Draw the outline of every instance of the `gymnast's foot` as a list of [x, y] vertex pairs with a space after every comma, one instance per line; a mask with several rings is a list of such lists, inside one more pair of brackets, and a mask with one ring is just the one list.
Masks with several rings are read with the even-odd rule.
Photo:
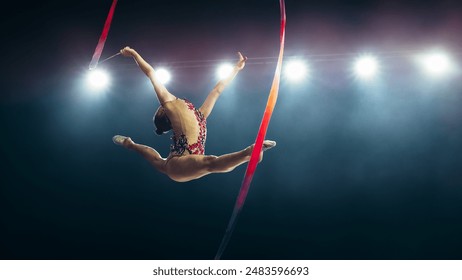
[[130, 146], [134, 144], [130, 137], [128, 137], [120, 135], [114, 135], [112, 139], [115, 144], [118, 145], [122, 146], [126, 148], [130, 148]]
[[271, 140], [266, 140], [263, 142], [262, 151], [266, 151], [276, 146], [276, 142]]
[[[276, 142], [271, 140], [264, 140], [262, 147], [262, 150], [260, 154], [259, 162], [261, 162], [263, 158], [263, 152], [268, 150], [276, 146]], [[246, 149], [248, 152], [249, 158], [251, 155], [255, 144], [253, 144]]]

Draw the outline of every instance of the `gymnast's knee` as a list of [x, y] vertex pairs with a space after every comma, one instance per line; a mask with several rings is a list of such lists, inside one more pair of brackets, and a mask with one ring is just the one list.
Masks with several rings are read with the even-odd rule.
[[217, 163], [217, 161], [218, 157], [213, 155], [207, 155], [203, 157], [204, 167], [205, 168], [207, 172], [216, 172], [218, 167], [216, 163]]

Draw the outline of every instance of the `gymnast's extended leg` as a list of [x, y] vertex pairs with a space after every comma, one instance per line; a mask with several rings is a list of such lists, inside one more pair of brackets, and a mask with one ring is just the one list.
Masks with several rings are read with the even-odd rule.
[[[190, 155], [178, 157], [173, 157], [169, 159], [166, 165], [166, 174], [172, 179], [179, 182], [184, 182], [200, 178], [211, 173], [221, 173], [230, 172], [238, 166], [249, 161], [254, 145], [252, 145], [240, 151], [219, 156], [207, 155]], [[263, 150], [266, 150], [275, 146], [277, 142], [266, 140], [263, 146]], [[260, 155], [260, 162], [263, 156], [263, 151]]]

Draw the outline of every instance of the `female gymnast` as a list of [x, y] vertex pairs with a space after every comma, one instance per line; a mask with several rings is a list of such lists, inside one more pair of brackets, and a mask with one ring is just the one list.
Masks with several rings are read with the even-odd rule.
[[[239, 52], [239, 60], [234, 67], [232, 73], [226, 78], [219, 81], [209, 94], [200, 108], [196, 109], [192, 103], [187, 100], [178, 98], [168, 91], [156, 76], [154, 68], [150, 65], [133, 48], [126, 47], [119, 52], [126, 57], [133, 57], [139, 67], [150, 80], [153, 86], [160, 105], [155, 114], [153, 120], [156, 130], [156, 134], [161, 135], [173, 129], [172, 143], [170, 147], [170, 155], [165, 159], [154, 149], [148, 146], [135, 143], [130, 137], [118, 135], [113, 136], [113, 142], [139, 154], [158, 170], [176, 182], [185, 182], [203, 177], [208, 174], [230, 172], [236, 167], [250, 160], [254, 144], [240, 151], [219, 156], [205, 155], [206, 127], [206, 119], [210, 114], [218, 98], [227, 85], [234, 79], [238, 72], [244, 68], [247, 58]], [[263, 157], [263, 152], [275, 146], [276, 141], [265, 140], [260, 155], [260, 162]]]

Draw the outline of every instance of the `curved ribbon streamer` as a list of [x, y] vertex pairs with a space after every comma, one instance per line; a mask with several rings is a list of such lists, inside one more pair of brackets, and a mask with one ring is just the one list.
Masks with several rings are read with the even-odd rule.
[[277, 65], [275, 72], [266, 107], [257, 136], [252, 154], [249, 162], [246, 171], [237, 199], [229, 222], [226, 231], [216, 255], [215, 259], [220, 259], [227, 245], [234, 230], [238, 216], [244, 204], [254, 174], [259, 160], [259, 156], [262, 149], [263, 144], [272, 113], [274, 109], [277, 100], [279, 87], [284, 48], [286, 19], [285, 6], [284, 0], [280, 0], [281, 21], [280, 30], [280, 48]]
[[117, 0], [113, 0], [112, 4], [110, 9], [106, 20], [104, 26], [102, 33], [100, 37], [91, 61], [89, 67], [90, 70], [95, 69], [97, 65], [102, 53], [103, 48], [107, 38], [110, 27], [113, 17], [115, 9], [117, 2]]

